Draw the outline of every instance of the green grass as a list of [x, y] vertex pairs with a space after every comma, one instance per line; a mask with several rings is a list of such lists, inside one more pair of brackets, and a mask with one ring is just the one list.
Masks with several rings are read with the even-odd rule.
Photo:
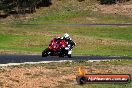
[[122, 56], [132, 56], [131, 51], [132, 53], [132, 34], [131, 36], [132, 31], [132, 27], [72, 27], [54, 26], [48, 26], [30, 25], [24, 25], [26, 26], [19, 25], [15, 24], [17, 25], [8, 25], [7, 27], [1, 26], [0, 33], [0, 49], [3, 50], [9, 50], [19, 52], [29, 52], [41, 54], [42, 50], [47, 47], [49, 43], [52, 38], [60, 36], [64, 34], [65, 33], [69, 33], [73, 39], [77, 44], [77, 45], [73, 51], [73, 54], [80, 55], [103, 55]]
[[25, 21], [19, 19], [14, 21], [13, 24], [24, 24], [22, 23], [31, 24], [80, 24], [97, 23], [106, 23], [104, 24], [113, 23], [130, 23], [132, 22], [132, 18], [126, 15], [119, 14], [115, 14], [103, 13], [100, 11], [93, 11], [99, 3], [97, 0], [86, 0], [83, 2], [79, 2], [76, 0], [64, 1], [66, 0], [63, 0], [59, 1], [53, 1], [53, 5], [52, 6], [48, 8], [44, 8], [37, 11], [33, 16], [29, 19]]
[[39, 52], [45, 44], [40, 44], [40, 40], [41, 42], [44, 41], [42, 42], [46, 41], [41, 39], [42, 38], [39, 38], [31, 36], [17, 35], [0, 35], [0, 41], [1, 41], [0, 45], [0, 49], [5, 50], [11, 50], [19, 52], [20, 51], [27, 51], [32, 52], [30, 51], [35, 52]]
[[[93, 9], [95, 9], [97, 4], [98, 4], [100, 3], [96, 1], [98, 0], [87, 0], [81, 3], [75, 0], [72, 0], [68, 1], [62, 0], [59, 5], [57, 1], [55, 2], [54, 2], [53, 6], [50, 7], [47, 12], [39, 16], [36, 16], [30, 19], [25, 23], [30, 24], [86, 24], [91, 23], [89, 24], [94, 23], [106, 23], [104, 24], [113, 23], [130, 23], [132, 22], [132, 18], [126, 15], [118, 14], [113, 14], [103, 13], [100, 11], [93, 11]], [[38, 12], [42, 12], [41, 10]], [[57, 6], [56, 4], [57, 2]]]
[[111, 65], [129, 65], [127, 66], [131, 65], [132, 61], [130, 60], [118, 60], [114, 59], [116, 60], [106, 61], [101, 61], [100, 64], [106, 65], [110, 64]]
[[[111, 23], [130, 23], [132, 22], [132, 18], [125, 15], [113, 14], [106, 14], [96, 11], [92, 11], [93, 7], [98, 3], [96, 0], [87, 0], [83, 2], [78, 2], [75, 0], [65, 1], [67, 0], [64, 0], [60, 1], [55, 1], [53, 5], [51, 7], [44, 9], [41, 8], [38, 12], [34, 13], [32, 17], [29, 19], [25, 21], [18, 19], [13, 20], [10, 25], [0, 25], [0, 50], [8, 50], [20, 52], [29, 52], [38, 53], [40, 54], [43, 49], [47, 47], [50, 41], [53, 37], [57, 37], [62, 35], [65, 33], [69, 33], [73, 39], [77, 44], [77, 45], [73, 51], [75, 51], [73, 53], [77, 55], [103, 55], [124, 56], [132, 56], [132, 27], [102, 27], [82, 27], [62, 26], [61, 24], [78, 24], [99, 23], [106, 23], [104, 24]], [[46, 24], [44, 25], [21, 25], [23, 24]], [[52, 26], [49, 24], [60, 24], [59, 26]], [[4, 23], [3, 21], [1, 24]]]
[[98, 23], [96, 24], [103, 23], [101, 24], [106, 23], [104, 24], [113, 23], [130, 23], [132, 22], [132, 18], [130, 17], [117, 15], [107, 14], [103, 14], [99, 12], [93, 12], [88, 10], [86, 11], [70, 11], [60, 10], [59, 12], [55, 11], [57, 12], [50, 12], [50, 14], [45, 16], [41, 16], [33, 18], [32, 18], [25, 23], [30, 24], [85, 24]]

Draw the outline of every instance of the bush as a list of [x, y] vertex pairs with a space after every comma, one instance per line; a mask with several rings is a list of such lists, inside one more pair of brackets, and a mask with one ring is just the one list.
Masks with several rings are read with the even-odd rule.
[[131, 0], [99, 0], [101, 4], [115, 4], [119, 2], [119, 3], [123, 3]]
[[103, 4], [112, 4], [116, 3], [115, 0], [100, 0], [100, 3]]
[[77, 0], [80, 2], [84, 1], [86, 0]]

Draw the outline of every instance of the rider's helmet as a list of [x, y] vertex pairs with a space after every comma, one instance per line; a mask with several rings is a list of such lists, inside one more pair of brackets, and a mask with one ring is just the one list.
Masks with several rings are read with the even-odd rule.
[[63, 37], [65, 38], [63, 39], [70, 40], [70, 35], [66, 33], [65, 33]]

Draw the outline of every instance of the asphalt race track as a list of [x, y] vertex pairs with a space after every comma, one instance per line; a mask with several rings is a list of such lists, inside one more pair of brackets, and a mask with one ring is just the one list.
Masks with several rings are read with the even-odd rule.
[[[77, 61], [80, 60], [105, 60], [120, 59], [131, 59], [132, 61], [132, 57], [127, 57], [111, 56], [74, 56], [71, 58], [65, 57], [61, 57], [61, 58], [56, 56], [52, 57], [51, 56], [47, 57], [43, 57], [40, 55], [0, 55], [0, 64], [15, 63], [20, 63], [29, 62], [33, 62], [48, 61], [54, 61], [69, 60]], [[124, 24], [51, 24], [53, 25], [49, 24], [50, 25], [46, 24], [19, 24], [21, 25], [25, 25], [29, 26], [27, 25], [40, 26], [132, 26], [132, 23], [128, 23]]]
[[[0, 55], [0, 64], [16, 63], [32, 62], [48, 61], [54, 61], [69, 60], [77, 61], [80, 60], [87, 60], [85, 61], [92, 60], [105, 60], [120, 59], [131, 59], [132, 61], [132, 55], [131, 57], [121, 56], [123, 57], [117, 56], [72, 56], [72, 58], [65, 57], [61, 57], [61, 58], [56, 56], [52, 57], [51, 56], [45, 57], [40, 56], [42, 55]], [[53, 25], [49, 24], [50, 25], [46, 24], [19, 24], [22, 25], [29, 25], [38, 26], [36, 25], [41, 26], [132, 26], [132, 23], [128, 23], [124, 24], [51, 24]]]
[[64, 57], [53, 56], [51, 57], [52, 56], [45, 57], [41, 57], [41, 55], [0, 55], [0, 64], [15, 63], [20, 63], [29, 62], [33, 62], [48, 61], [54, 61], [69, 60], [77, 61], [80, 60], [105, 60], [120, 59], [131, 59], [132, 61], [132, 57], [126, 57], [112, 56], [72, 56], [72, 58]]

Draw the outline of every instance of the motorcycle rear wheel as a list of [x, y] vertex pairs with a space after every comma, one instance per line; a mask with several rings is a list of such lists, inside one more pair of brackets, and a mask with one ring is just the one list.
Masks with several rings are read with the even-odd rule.
[[67, 58], [71, 58], [71, 54], [66, 55], [69, 57]]
[[59, 57], [64, 57], [64, 55], [59, 55]]

